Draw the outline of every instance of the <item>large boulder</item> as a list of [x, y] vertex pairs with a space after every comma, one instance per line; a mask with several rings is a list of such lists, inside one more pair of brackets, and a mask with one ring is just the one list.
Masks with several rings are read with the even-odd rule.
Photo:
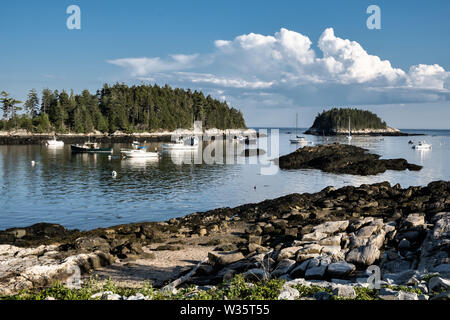
[[319, 266], [311, 268], [310, 268], [306, 271], [305, 275], [305, 279], [323, 279], [327, 268], [326, 266]]
[[324, 233], [330, 235], [328, 234], [333, 234], [337, 232], [340, 232], [345, 231], [349, 224], [349, 220], [345, 220], [341, 221], [329, 221], [316, 226], [312, 229], [316, 232]]
[[242, 253], [238, 251], [232, 251], [230, 252], [210, 252], [208, 253], [208, 257], [210, 264], [216, 267], [220, 267], [228, 265], [238, 261], [244, 259], [244, 257]]
[[328, 265], [327, 272], [330, 278], [345, 278], [349, 275], [356, 269], [355, 265], [344, 261], [340, 261], [338, 262], [332, 263]]
[[347, 262], [352, 263], [358, 265], [366, 265], [364, 266], [372, 265], [380, 256], [380, 251], [377, 246], [370, 244], [365, 246], [353, 249], [347, 254], [346, 259]]

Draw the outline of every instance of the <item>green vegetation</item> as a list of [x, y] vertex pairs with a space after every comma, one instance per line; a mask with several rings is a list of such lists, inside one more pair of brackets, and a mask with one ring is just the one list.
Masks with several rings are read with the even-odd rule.
[[174, 130], [178, 128], [191, 128], [194, 121], [202, 121], [204, 128], [216, 128], [220, 129], [235, 128], [246, 128], [242, 113], [234, 108], [230, 108], [226, 102], [221, 102], [209, 96], [205, 97], [202, 92], [179, 89], [173, 89], [167, 85], [163, 87], [147, 85], [130, 86], [118, 83], [112, 86], [105, 84], [101, 90], [97, 90], [96, 94], [92, 94], [86, 89], [81, 94], [53, 91], [46, 89], [42, 91], [40, 104], [36, 90], [32, 89], [29, 93], [27, 100], [24, 104], [26, 114], [19, 115], [15, 112], [21, 109], [15, 105], [22, 103], [10, 97], [7, 93], [3, 91], [1, 101], [4, 120], [0, 120], [0, 130], [25, 129], [31, 132], [49, 132], [53, 130], [60, 133], [88, 133], [97, 130], [103, 133], [121, 131], [129, 133], [136, 132], [166, 130]]
[[[51, 287], [36, 289], [25, 290], [15, 295], [9, 296], [0, 296], [0, 300], [43, 300], [49, 297], [59, 300], [90, 300], [101, 299], [101, 293], [92, 299], [91, 297], [96, 294], [108, 291], [123, 297], [128, 297], [133, 296], [139, 293], [152, 300], [277, 300], [285, 280], [274, 279], [251, 283], [246, 282], [243, 275], [240, 274], [235, 276], [230, 280], [211, 288], [208, 290], [201, 289], [193, 285], [178, 289], [176, 293], [166, 292], [157, 288], [153, 288], [150, 282], [144, 282], [141, 288], [131, 288], [121, 287], [109, 279], [105, 281], [100, 281], [98, 277], [92, 277], [83, 283], [81, 287], [77, 289], [70, 289], [59, 282], [54, 283]], [[334, 295], [331, 289], [315, 285], [308, 285], [299, 284], [293, 287], [299, 291], [299, 300], [307, 298], [317, 298], [317, 293], [325, 293], [329, 294], [328, 300], [380, 300], [379, 294], [380, 290], [367, 288], [356, 286], [354, 288], [356, 294], [356, 298], [348, 298]], [[397, 291], [401, 291], [415, 293], [419, 295], [424, 293], [419, 289], [414, 287], [385, 285], [383, 288], [388, 288]], [[432, 296], [440, 293], [446, 290], [442, 290], [439, 292], [435, 292]]]
[[308, 286], [300, 284], [295, 287], [299, 292], [300, 293], [300, 297], [312, 297], [317, 293], [321, 292], [325, 292], [331, 295], [332, 293], [333, 292], [329, 289], [314, 285]]
[[385, 285], [387, 286], [382, 286], [385, 288], [391, 289], [395, 291], [402, 291], [411, 293], [415, 293], [419, 295], [422, 294], [424, 294], [424, 292], [418, 288], [411, 287], [405, 286]]
[[278, 296], [284, 281], [280, 280], [269, 280], [255, 284], [250, 284], [246, 283], [242, 275], [237, 275], [233, 279], [207, 291], [199, 290], [194, 286], [190, 286], [179, 290], [176, 294], [169, 293], [165, 293], [160, 290], [153, 288], [150, 283], [145, 283], [142, 288], [121, 288], [111, 281], [102, 282], [95, 278], [91, 278], [78, 289], [70, 289], [58, 282], [48, 288], [40, 290], [25, 290], [16, 295], [0, 297], [0, 300], [43, 300], [48, 297], [50, 297], [60, 300], [88, 300], [93, 295], [100, 292], [109, 291], [113, 293], [128, 297], [140, 293], [148, 297], [153, 300], [221, 300], [225, 299], [260, 300], [275, 300]]
[[351, 130], [376, 129], [386, 129], [388, 125], [375, 114], [369, 111], [349, 108], [334, 108], [328, 111], [324, 111], [316, 116], [315, 120], [311, 129], [315, 129], [318, 133], [331, 134], [339, 130], [344, 131], [348, 130], [350, 121]]

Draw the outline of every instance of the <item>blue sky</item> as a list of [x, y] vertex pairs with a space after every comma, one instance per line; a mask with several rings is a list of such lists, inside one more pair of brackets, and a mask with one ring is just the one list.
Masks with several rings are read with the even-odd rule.
[[[1, 49], [0, 58], [0, 88], [23, 100], [29, 88], [73, 89], [78, 92], [86, 88], [94, 91], [104, 83], [123, 82], [131, 84], [145, 82], [200, 89], [241, 109], [249, 126], [292, 126], [295, 112], [301, 113], [300, 124], [305, 127], [311, 124], [316, 113], [333, 105], [363, 107], [377, 112], [391, 125], [401, 128], [450, 128], [449, 61], [450, 1], [157, 1], [107, 1], [103, 0], [87, 1], [3, 1], [0, 15]], [[67, 30], [66, 25], [66, 8], [74, 3], [81, 8], [81, 30]], [[366, 8], [373, 3], [381, 8], [381, 30], [368, 30]]]

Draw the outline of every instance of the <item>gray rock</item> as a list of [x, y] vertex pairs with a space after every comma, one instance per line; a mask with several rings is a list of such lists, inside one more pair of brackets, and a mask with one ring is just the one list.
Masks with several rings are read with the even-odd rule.
[[110, 291], [107, 291], [103, 292], [101, 299], [104, 300], [121, 300], [122, 298], [121, 296]]
[[290, 276], [295, 279], [296, 278], [300, 278], [304, 277], [306, 271], [310, 260], [307, 260], [301, 263], [297, 266], [292, 269], [290, 273]]
[[350, 298], [356, 298], [356, 296], [357, 296], [353, 286], [347, 285], [338, 285], [332, 290], [333, 294], [341, 297]]
[[340, 247], [342, 236], [338, 235], [334, 236], [333, 236], [325, 238], [319, 241], [319, 244], [325, 246], [338, 246]]
[[360, 229], [355, 233], [357, 237], [366, 238], [368, 238], [375, 232], [379, 229], [377, 226], [373, 225], [369, 225], [364, 227], [363, 227]]
[[308, 269], [320, 266], [321, 261], [320, 260], [318, 256], [317, 258], [313, 258], [309, 260], [309, 262], [307, 266], [307, 270]]
[[293, 247], [288, 247], [281, 250], [277, 258], [277, 260], [289, 259], [295, 257], [296, 253], [301, 249], [304, 247], [299, 246], [295, 246]]
[[245, 273], [244, 278], [248, 281], [263, 281], [267, 279], [268, 278], [268, 274], [264, 269], [260, 268], [254, 268], [249, 270]]
[[370, 244], [365, 246], [351, 250], [347, 255], [346, 260], [347, 262], [362, 265], [371, 265], [378, 259], [380, 255], [380, 251], [379, 250], [376, 246]]
[[300, 294], [298, 290], [289, 286], [284, 286], [286, 287], [283, 287], [278, 297], [278, 300], [294, 300], [300, 296]]
[[440, 274], [445, 274], [450, 273], [450, 264], [440, 264], [432, 269], [433, 272], [442, 273]]
[[137, 294], [130, 296], [125, 300], [145, 300], [145, 296], [141, 293], [137, 293]]
[[280, 261], [274, 271], [272, 271], [271, 276], [274, 277], [278, 277], [284, 274], [286, 274], [290, 272], [294, 267], [296, 263], [294, 260], [289, 259], [285, 259]]
[[315, 244], [310, 244], [304, 246], [298, 250], [298, 254], [300, 255], [311, 254], [319, 254], [321, 251], [323, 247], [321, 245]]
[[406, 292], [402, 291], [397, 291], [387, 288], [382, 288], [379, 293], [378, 297], [384, 300], [419, 300], [418, 295], [415, 293]]
[[209, 260], [212, 266], [224, 266], [238, 261], [244, 259], [244, 257], [242, 253], [238, 251], [232, 251], [230, 252], [209, 252], [208, 255]]
[[441, 277], [434, 277], [429, 280], [428, 285], [429, 292], [437, 291], [441, 291], [442, 289], [447, 290], [450, 288], [450, 279], [446, 279]]
[[311, 233], [303, 235], [302, 240], [305, 241], [319, 241], [327, 237], [329, 235], [325, 234], [327, 233], [319, 232], [316, 231]]
[[444, 300], [449, 301], [450, 299], [450, 290], [449, 290], [431, 298], [430, 300]]
[[340, 261], [338, 262], [332, 263], [328, 266], [327, 270], [327, 274], [332, 278], [344, 278], [346, 277], [352, 272], [356, 269], [355, 265], [344, 261]]
[[75, 240], [75, 247], [80, 250], [88, 252], [92, 252], [96, 250], [104, 251], [105, 252], [109, 252], [110, 248], [110, 246], [108, 242], [104, 239], [99, 237], [82, 237]]
[[336, 284], [347, 285], [351, 283], [351, 281], [350, 280], [338, 279], [334, 278], [330, 280], [332, 281], [331, 282]]
[[327, 268], [326, 266], [319, 266], [317, 267], [310, 268], [306, 271], [305, 275], [305, 279], [323, 279], [324, 276]]
[[316, 232], [319, 232], [327, 234], [333, 234], [337, 232], [340, 232], [345, 231], [349, 224], [349, 220], [345, 220], [341, 221], [328, 221], [319, 225], [316, 226], [312, 229]]
[[411, 270], [407, 270], [397, 273], [384, 274], [383, 279], [387, 281], [389, 280], [397, 285], [405, 285], [417, 274], [416, 270], [409, 269]]
[[322, 250], [322, 254], [326, 254], [338, 257], [341, 256], [342, 256], [341, 249], [341, 247], [339, 246], [331, 246], [325, 245], [327, 246], [323, 246]]
[[403, 220], [401, 224], [401, 228], [408, 229], [423, 225], [425, 223], [425, 219], [424, 215], [417, 213], [413, 214], [409, 214], [407, 218]]
[[401, 251], [404, 250], [408, 250], [411, 246], [410, 241], [409, 241], [405, 238], [401, 240], [398, 245], [398, 249]]

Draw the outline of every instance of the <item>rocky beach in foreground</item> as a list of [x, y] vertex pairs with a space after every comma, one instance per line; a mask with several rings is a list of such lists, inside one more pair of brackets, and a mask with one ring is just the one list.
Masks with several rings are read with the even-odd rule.
[[[87, 298], [95, 299], [155, 299], [155, 292], [183, 299], [201, 297], [220, 298], [229, 297], [231, 287], [238, 286], [247, 293], [263, 286], [271, 294], [262, 298], [279, 299], [371, 299], [408, 300], [449, 299], [450, 245], [450, 182], [436, 181], [425, 187], [410, 187], [403, 190], [400, 185], [392, 186], [387, 182], [357, 187], [327, 188], [317, 193], [293, 194], [259, 203], [192, 214], [164, 222], [128, 224], [86, 231], [68, 230], [59, 225], [42, 223], [25, 228], [14, 228], [0, 232], [0, 295], [13, 295], [25, 290], [41, 290], [57, 280], [66, 281], [73, 273], [74, 268], [80, 270], [83, 280], [95, 275], [98, 279], [109, 279], [119, 287], [136, 288], [133, 295], [100, 289]], [[380, 268], [380, 288], [371, 288], [368, 267], [374, 265]], [[138, 290], [149, 280], [152, 285], [152, 294]]]

